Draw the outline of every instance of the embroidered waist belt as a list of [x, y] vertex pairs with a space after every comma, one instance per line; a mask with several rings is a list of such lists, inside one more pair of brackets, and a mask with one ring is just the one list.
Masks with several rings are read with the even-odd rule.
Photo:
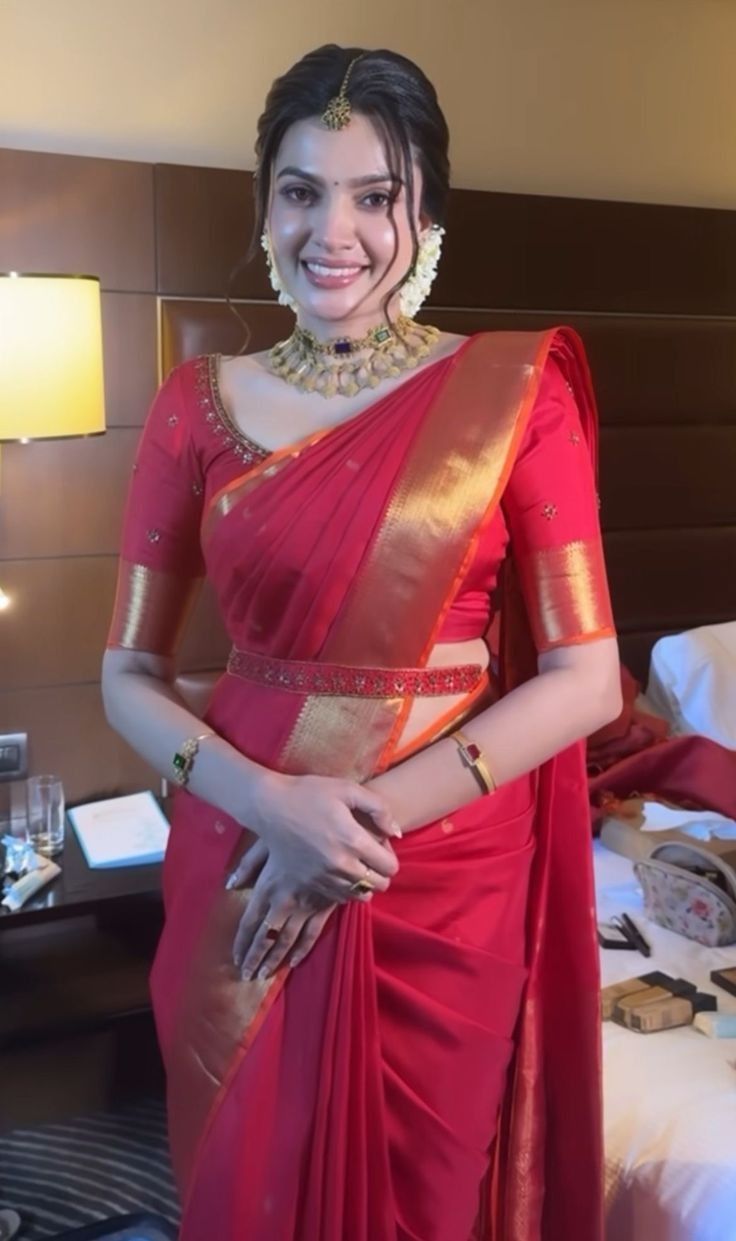
[[427, 668], [397, 668], [367, 667], [281, 659], [232, 648], [227, 665], [227, 673], [252, 682], [302, 694], [386, 698], [397, 696], [436, 696], [472, 692], [483, 680], [484, 670], [479, 663]]

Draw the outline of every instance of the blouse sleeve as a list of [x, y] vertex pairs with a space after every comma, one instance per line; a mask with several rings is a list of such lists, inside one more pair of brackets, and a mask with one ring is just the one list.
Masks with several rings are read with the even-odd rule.
[[200, 466], [192, 439], [190, 408], [183, 389], [182, 368], [175, 368], [161, 385], [151, 405], [138, 446], [125, 508], [115, 604], [106, 646], [172, 655], [205, 572], [199, 538], [203, 488]]
[[505, 493], [503, 506], [525, 602], [538, 652], [615, 635], [602, 547], [594, 471], [575, 401], [558, 364], [550, 357], [545, 366], [539, 392]]

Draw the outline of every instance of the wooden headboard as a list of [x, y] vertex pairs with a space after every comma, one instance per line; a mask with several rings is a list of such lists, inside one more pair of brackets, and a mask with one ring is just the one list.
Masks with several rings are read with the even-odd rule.
[[[652, 642], [666, 633], [736, 617], [736, 212], [460, 191], [453, 192], [441, 272], [425, 317], [445, 329], [467, 333], [481, 329], [540, 328], [564, 322], [580, 331], [589, 353], [601, 415], [601, 509], [609, 573], [623, 661], [645, 681]], [[177, 232], [162, 227], [163, 264], [178, 273], [191, 296], [161, 299], [161, 371], [202, 351], [238, 352], [244, 335], [232, 311], [212, 295], [225, 287], [221, 253], [211, 253], [207, 272], [203, 269], [201, 247], [192, 242], [227, 206], [184, 191], [194, 170], [160, 169], [159, 202], [162, 222], [177, 220]], [[253, 333], [249, 348], [262, 349], [289, 332], [292, 317], [272, 302], [261, 262], [236, 284], [238, 306]], [[219, 193], [227, 188], [243, 204], [243, 216], [229, 210], [241, 237], [250, 223], [244, 173], [220, 174]], [[183, 248], [184, 236], [199, 262], [195, 273]]]

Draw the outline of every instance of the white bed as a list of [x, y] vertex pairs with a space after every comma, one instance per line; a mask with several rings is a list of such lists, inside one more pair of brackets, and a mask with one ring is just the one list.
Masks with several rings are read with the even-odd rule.
[[736, 621], [700, 627], [661, 639], [653, 647], [646, 697], [649, 708], [669, 720], [674, 734], [697, 734], [708, 737], [727, 747], [736, 749]]
[[[689, 1027], [642, 1036], [608, 1021], [603, 1026], [607, 1241], [736, 1241], [736, 1039], [710, 1039]], [[641, 895], [629, 860], [607, 850], [597, 841], [593, 843], [599, 920], [626, 910], [639, 921], [654, 950], [649, 961], [637, 953], [601, 949], [603, 985], [655, 969], [687, 979], [718, 996], [719, 1010], [736, 1013], [736, 999], [708, 982], [711, 969], [736, 965], [736, 946], [709, 950], [652, 924], [643, 918]]]
[[[603, 1026], [606, 1169], [606, 1241], [736, 1241], [736, 1039], [710, 1039], [690, 1027], [648, 1035], [634, 1033], [609, 1021]], [[640, 705], [668, 719], [675, 734], [697, 732], [736, 749], [736, 623], [699, 628], [661, 640], [653, 650], [647, 694]], [[654, 969], [687, 979], [718, 997], [719, 1011], [736, 1013], [736, 999], [709, 982], [711, 969], [736, 965], [736, 947], [707, 949], [644, 919], [642, 897], [631, 862], [594, 841], [594, 860], [599, 921], [626, 911], [639, 921], [653, 949], [651, 958], [618, 950], [600, 950], [603, 986]]]

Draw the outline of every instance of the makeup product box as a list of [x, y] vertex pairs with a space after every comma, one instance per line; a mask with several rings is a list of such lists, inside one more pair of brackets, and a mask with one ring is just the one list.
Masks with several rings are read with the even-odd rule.
[[629, 1013], [653, 1002], [672, 999], [672, 992], [663, 987], [655, 986], [632, 992], [619, 998], [614, 1007], [612, 1015], [612, 1019], [623, 1024], [629, 1024], [627, 1018]]
[[659, 970], [651, 972], [602, 988], [601, 996], [602, 1018], [607, 1021], [613, 1018], [615, 1009], [620, 1000], [637, 992], [645, 992], [654, 987], [661, 988], [669, 995], [683, 995], [694, 994], [696, 990], [695, 985], [683, 979], [675, 979]]
[[621, 998], [614, 1008], [613, 1021], [639, 1033], [649, 1033], [690, 1024], [696, 1014], [711, 1011], [718, 1007], [715, 996], [693, 990], [684, 994], [673, 994], [662, 987], [653, 987], [643, 991], [635, 992]]
[[724, 969], [711, 971], [710, 978], [712, 982], [730, 994], [736, 997], [736, 967], [731, 967]]
[[641, 1033], [651, 1033], [691, 1024], [693, 1017], [693, 1006], [689, 999], [682, 996], [669, 995], [663, 999], [657, 999], [626, 1011], [623, 1022], [631, 1030]]

